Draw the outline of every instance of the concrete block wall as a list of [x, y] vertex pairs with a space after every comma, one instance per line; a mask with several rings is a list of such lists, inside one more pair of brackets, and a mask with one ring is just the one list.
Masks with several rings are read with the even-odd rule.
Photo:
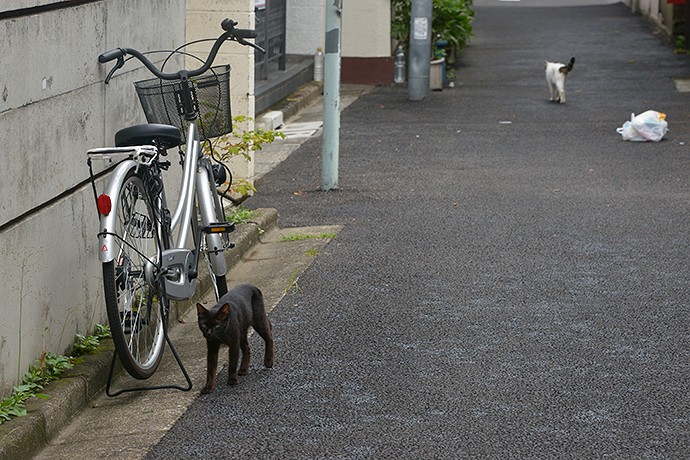
[[[106, 323], [100, 264], [97, 255], [97, 221], [93, 193], [87, 180], [86, 149], [112, 144], [114, 132], [121, 127], [145, 121], [132, 86], [132, 81], [149, 76], [131, 60], [107, 88], [102, 84], [107, 70], [96, 61], [99, 53], [118, 46], [126, 46], [143, 50], [171, 48], [183, 42], [185, 37], [185, 0], [103, 0], [0, 21], [0, 130], [3, 134], [3, 152], [0, 156], [0, 272], [0, 367], [0, 395], [5, 397], [42, 351], [64, 353], [71, 348], [75, 333], [90, 333], [96, 322]], [[4, 0], [0, 12], [58, 2], [43, 0]], [[178, 183], [174, 177], [167, 184]]]
[[[190, 42], [195, 40], [218, 37], [222, 32], [221, 23], [223, 19], [228, 18], [238, 22], [237, 28], [255, 29], [254, 0], [187, 0], [187, 28], [186, 41]], [[254, 54], [252, 48], [245, 47], [233, 42], [228, 42], [222, 46], [213, 65], [229, 64], [231, 68], [230, 84], [232, 116], [242, 115], [251, 118], [247, 122], [238, 125], [240, 130], [253, 130], [255, 113], [254, 80]], [[252, 182], [254, 177], [254, 163], [246, 161], [243, 157], [235, 157], [225, 162], [233, 173], [233, 180], [244, 180]], [[205, 59], [213, 43], [209, 42], [202, 42], [189, 47], [186, 51]], [[198, 61], [194, 64], [195, 59], [188, 59], [188, 67], [198, 67]]]
[[[325, 45], [325, 8], [326, 2], [318, 0], [290, 0], [286, 13], [286, 54], [314, 55], [318, 48], [324, 49]], [[350, 0], [345, 3], [350, 3], [358, 0]]]

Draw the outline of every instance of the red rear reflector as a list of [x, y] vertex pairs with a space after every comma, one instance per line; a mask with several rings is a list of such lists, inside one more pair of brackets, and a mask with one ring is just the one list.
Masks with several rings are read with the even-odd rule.
[[112, 205], [111, 200], [109, 196], [101, 193], [97, 200], [97, 206], [98, 210], [102, 215], [106, 216], [110, 213], [112, 209]]

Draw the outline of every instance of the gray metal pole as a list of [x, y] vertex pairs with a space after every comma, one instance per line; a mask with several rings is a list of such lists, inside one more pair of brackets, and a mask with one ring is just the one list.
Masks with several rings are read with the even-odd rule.
[[409, 56], [408, 87], [408, 99], [413, 100], [421, 100], [428, 95], [429, 90], [430, 67], [432, 32], [431, 33], [433, 0], [412, 0], [411, 5], [411, 14]]
[[326, 9], [326, 37], [324, 63], [324, 94], [322, 172], [322, 184], [321, 189], [325, 191], [338, 188], [339, 142], [340, 118], [340, 84], [341, 62], [341, 22], [342, 0], [327, 0]]

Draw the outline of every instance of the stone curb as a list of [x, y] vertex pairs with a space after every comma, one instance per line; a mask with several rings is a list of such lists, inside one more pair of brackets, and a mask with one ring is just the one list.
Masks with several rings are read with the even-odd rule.
[[[30, 459], [46, 445], [75, 415], [86, 407], [106, 386], [114, 347], [111, 340], [103, 342], [95, 354], [82, 357], [77, 365], [59, 379], [50, 383], [43, 392], [51, 397], [47, 399], [32, 398], [25, 403], [29, 414], [24, 417], [17, 417], [0, 425], [0, 459], [17, 460]], [[260, 239], [262, 233], [277, 225], [278, 215], [277, 210], [269, 208], [257, 209], [253, 221], [237, 226], [237, 230], [232, 234], [235, 247], [226, 252], [226, 259], [229, 269], [237, 264]], [[184, 310], [211, 288], [211, 281], [204, 267], [200, 266], [201, 280], [195, 298], [186, 303], [175, 303], [179, 315], [181, 306]], [[176, 322], [171, 320], [169, 325], [173, 326]], [[171, 311], [171, 315], [175, 315], [175, 311]]]
[[269, 108], [265, 113], [273, 111], [277, 111], [282, 112], [284, 121], [286, 121], [298, 114], [301, 110], [310, 105], [319, 97], [320, 97], [323, 90], [323, 86], [322, 82], [317, 82], [313, 81], [303, 85], [283, 100]]

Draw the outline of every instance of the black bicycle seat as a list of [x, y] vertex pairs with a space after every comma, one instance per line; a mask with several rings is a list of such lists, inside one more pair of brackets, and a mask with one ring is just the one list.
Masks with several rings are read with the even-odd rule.
[[174, 126], [162, 124], [141, 124], [119, 130], [115, 135], [115, 145], [118, 147], [124, 147], [142, 145], [156, 145], [165, 149], [176, 147], [182, 143], [182, 138], [180, 130]]

